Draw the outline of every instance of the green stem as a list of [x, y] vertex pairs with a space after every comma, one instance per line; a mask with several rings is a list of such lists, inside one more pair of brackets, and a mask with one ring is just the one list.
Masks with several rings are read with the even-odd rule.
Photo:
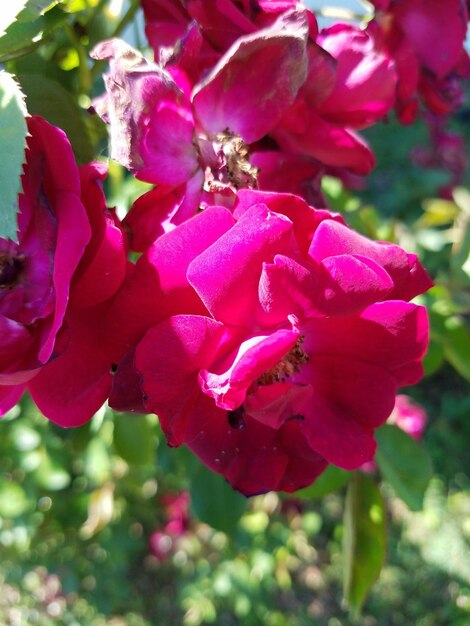
[[65, 22], [64, 28], [70, 41], [77, 52], [79, 59], [79, 82], [80, 92], [89, 95], [91, 91], [93, 80], [91, 72], [88, 63], [88, 55], [84, 47], [81, 43], [79, 38], [74, 31], [72, 26]]
[[125, 28], [132, 20], [137, 11], [140, 7], [140, 4], [138, 0], [131, 0], [131, 3], [128, 9], [116, 26], [116, 27], [111, 37], [118, 37]]

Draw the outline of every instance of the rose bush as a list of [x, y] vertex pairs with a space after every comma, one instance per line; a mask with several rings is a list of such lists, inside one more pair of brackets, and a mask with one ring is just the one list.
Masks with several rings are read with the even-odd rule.
[[292, 195], [240, 190], [234, 212], [214, 205], [158, 239], [137, 263], [134, 272], [116, 300], [113, 323], [128, 319], [132, 302], [140, 301], [144, 306], [127, 327], [128, 352], [117, 369], [109, 404], [118, 409], [156, 412], [171, 446], [185, 444], [213, 470], [223, 474], [235, 488], [248, 495], [273, 489], [293, 491], [310, 484], [331, 462], [350, 471], [373, 458], [375, 447], [373, 432], [392, 413], [397, 387], [415, 383], [422, 375], [421, 361], [427, 344], [428, 325], [425, 309], [408, 301], [429, 288], [431, 281], [417, 259], [394, 244], [372, 242], [348, 228], [339, 216], [309, 207], [302, 199]]

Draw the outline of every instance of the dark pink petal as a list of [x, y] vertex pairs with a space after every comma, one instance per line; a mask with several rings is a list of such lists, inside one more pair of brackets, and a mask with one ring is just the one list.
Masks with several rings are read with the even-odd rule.
[[281, 255], [276, 255], [273, 263], [264, 263], [259, 282], [259, 301], [264, 315], [262, 319], [266, 325], [275, 325], [286, 322], [288, 315], [294, 314], [300, 318], [312, 316], [317, 312], [316, 303], [318, 292], [314, 277], [311, 270], [301, 265], [288, 257]]
[[159, 238], [140, 258], [126, 280], [123, 287], [116, 297], [112, 307], [107, 332], [112, 336], [116, 335], [121, 337], [123, 344], [121, 357], [139, 341], [148, 330], [170, 315], [182, 313], [207, 314], [206, 308], [187, 280], [186, 273], [188, 266], [195, 257], [221, 237], [234, 223], [231, 213], [223, 207], [211, 207]]
[[163, 47], [173, 47], [184, 32], [191, 19], [184, 8], [182, 4], [173, 0], [142, 0], [141, 4], [144, 12], [145, 20], [145, 31], [150, 44], [155, 51], [156, 62], [159, 62], [159, 50]]
[[417, 259], [415, 255], [409, 255], [400, 247], [394, 244], [372, 241], [340, 223], [330, 220], [326, 220], [320, 224], [313, 237], [309, 252], [310, 256], [319, 263], [331, 257], [346, 254], [360, 255], [373, 261], [383, 268], [388, 273], [394, 284], [394, 288], [388, 295], [389, 299], [396, 298], [413, 297], [427, 290], [432, 284], [429, 278]]
[[175, 187], [171, 187], [160, 185], [138, 198], [123, 221], [123, 226], [128, 230], [131, 248], [136, 251], [144, 252], [157, 238], [173, 229], [179, 224], [194, 216], [199, 206], [202, 191], [203, 175], [200, 169], [188, 183]]
[[268, 385], [259, 385], [255, 391], [251, 391], [247, 397], [243, 407], [245, 415], [260, 422], [261, 423], [274, 429], [279, 429], [285, 424], [294, 419], [298, 419], [306, 403], [311, 401], [313, 390], [311, 385], [294, 384], [289, 382], [278, 382]]
[[209, 75], [193, 91], [193, 101], [196, 114], [205, 130], [214, 135], [227, 129], [241, 136], [248, 144], [260, 139], [274, 127], [294, 100], [300, 87], [305, 80], [307, 71], [306, 44], [308, 29], [305, 12], [293, 11], [284, 14], [270, 27], [239, 39], [224, 56]]
[[317, 301], [319, 309], [328, 315], [349, 315], [386, 298], [391, 294], [394, 288], [394, 284], [388, 273], [377, 263], [366, 256], [345, 254], [344, 255], [332, 256], [321, 261], [319, 269], [319, 280], [321, 292]]
[[[389, 416], [394, 406], [397, 383], [395, 377], [382, 367], [358, 358], [354, 359], [337, 355], [329, 355], [320, 353], [313, 356], [308, 363], [303, 366], [301, 376], [310, 381], [316, 395], [320, 396], [348, 416], [351, 421], [356, 421], [369, 429], [376, 428], [384, 423]], [[336, 435], [341, 438], [341, 431]]]
[[373, 429], [364, 426], [350, 416], [348, 412], [321, 398], [317, 398], [309, 407], [309, 411], [304, 420], [301, 424], [309, 445], [329, 462], [347, 470], [355, 470], [364, 463], [372, 460], [376, 449], [376, 445], [373, 435]]
[[442, 0], [413, 0], [405, 3], [400, 3], [393, 7], [393, 11], [407, 37], [412, 44], [421, 63], [439, 78], [449, 73], [456, 64], [461, 54], [467, 28], [467, 14], [460, 0], [447, 0], [443, 4]]
[[215, 406], [207, 396], [199, 396], [188, 424], [185, 444], [211, 469], [222, 474], [233, 487], [246, 495], [254, 495], [272, 490], [294, 491], [310, 484], [326, 468], [327, 462], [309, 447], [297, 421], [288, 422], [279, 430], [268, 427], [255, 420], [249, 419], [239, 428], [233, 428], [229, 425], [228, 414]]
[[88, 421], [107, 399], [112, 383], [111, 367], [113, 362], [113, 347], [103, 340], [108, 303], [91, 308], [81, 310], [67, 318], [68, 328], [68, 345], [61, 355], [51, 361], [41, 369], [35, 378], [29, 382], [28, 389], [35, 403], [47, 418], [64, 427], [77, 427]]
[[301, 253], [306, 256], [314, 233], [323, 220], [334, 220], [344, 224], [343, 219], [340, 214], [330, 212], [326, 210], [319, 210], [307, 205], [306, 201], [289, 193], [281, 193], [270, 191], [257, 191], [245, 189], [240, 189], [237, 193], [236, 204], [234, 210], [234, 217], [238, 220], [253, 204], [264, 203], [271, 211], [284, 215], [293, 223], [295, 236]]
[[210, 318], [190, 315], [181, 315], [171, 317], [149, 331], [138, 345], [135, 354], [135, 367], [141, 378], [141, 385], [144, 395], [144, 403], [147, 410], [157, 413], [170, 445], [177, 446], [184, 442], [188, 419], [190, 418], [195, 400], [201, 392], [197, 380], [197, 374], [200, 369], [209, 366], [220, 348], [225, 334], [224, 327]]
[[127, 259], [127, 251], [125, 234], [119, 224], [117, 218], [106, 206], [106, 202], [102, 189], [101, 180], [105, 178], [107, 168], [99, 163], [91, 163], [81, 168], [82, 199], [86, 208], [92, 229], [92, 238], [85, 251], [73, 279], [72, 288], [73, 303], [75, 307], [82, 308], [96, 305], [112, 297], [123, 282], [126, 273]]
[[326, 99], [320, 103], [317, 110], [324, 119], [330, 122], [355, 128], [363, 128], [374, 123], [386, 115], [394, 105], [397, 78], [392, 59], [375, 49], [373, 39], [364, 31], [350, 25], [336, 24], [330, 28], [322, 30], [316, 42], [336, 59], [336, 79], [334, 88]]
[[0, 386], [0, 416], [2, 416], [15, 406], [20, 399], [23, 393], [24, 389], [24, 385], [14, 385], [12, 386]]
[[299, 92], [299, 98], [304, 101], [310, 107], [316, 107], [329, 97], [336, 83], [336, 60], [325, 50], [310, 39], [307, 50], [308, 58], [308, 75], [306, 80]]
[[293, 329], [280, 329], [267, 336], [260, 335], [252, 337], [241, 342], [235, 351], [221, 361], [211, 364], [210, 370], [203, 367], [199, 374], [199, 383], [203, 392], [214, 399], [216, 405], [220, 408], [231, 410], [237, 409], [245, 400], [249, 387], [259, 379], [263, 373], [274, 367], [295, 345], [299, 337], [299, 332]]
[[273, 151], [253, 152], [250, 157], [250, 163], [258, 169], [258, 183], [259, 189], [277, 192], [291, 193], [301, 196], [310, 204], [314, 206], [324, 206], [326, 202], [321, 191], [321, 179], [324, 169], [319, 163], [310, 159]]
[[[37, 250], [38, 242], [48, 241], [46, 232], [42, 232], [42, 225], [46, 223], [46, 213], [53, 220], [55, 248], [47, 250], [53, 257], [52, 281], [55, 299], [49, 319], [45, 325], [38, 354], [39, 361], [45, 363], [52, 354], [56, 335], [62, 324], [69, 297], [70, 282], [91, 235], [90, 227], [85, 209], [80, 198], [80, 186], [79, 173], [69, 141], [63, 131], [49, 124], [39, 116], [27, 117], [28, 131], [32, 134], [28, 141], [31, 156], [27, 163], [23, 177], [24, 194], [20, 199], [20, 232], [24, 232], [24, 224], [29, 209], [31, 218], [27, 233], [21, 236], [25, 256], [31, 250]], [[31, 254], [34, 263], [40, 264], [39, 255]], [[35, 197], [26, 194], [26, 190], [32, 191], [36, 189]], [[47, 224], [46, 229], [49, 234], [51, 224]]]
[[118, 411], [136, 413], [147, 413], [144, 403], [143, 392], [141, 386], [141, 376], [135, 368], [135, 346], [121, 359], [112, 379], [112, 386], [109, 397], [108, 403], [111, 408]]
[[256, 27], [245, 13], [247, 11], [240, 10], [232, 0], [187, 0], [188, 11], [193, 19], [198, 23], [205, 37], [209, 40], [216, 50], [223, 52], [239, 38], [255, 31]]
[[292, 251], [292, 222], [285, 217], [272, 212], [264, 205], [259, 204], [246, 211], [238, 222], [212, 245], [196, 257], [188, 267], [187, 278], [211, 314], [218, 320], [228, 324], [243, 325], [251, 325], [258, 300], [258, 284], [264, 260], [273, 258], [276, 251]]
[[[375, 158], [365, 141], [360, 138], [353, 131], [329, 124], [311, 109], [303, 122], [302, 128], [292, 128], [291, 120], [286, 119], [271, 133], [281, 148], [287, 152], [312, 157], [327, 165], [338, 167], [344, 167], [358, 174], [367, 175], [373, 168], [375, 164]], [[298, 113], [296, 112], [295, 117], [298, 121]], [[295, 115], [292, 111], [289, 116]]]
[[177, 185], [186, 181], [198, 170], [197, 151], [193, 144], [194, 123], [190, 103], [169, 74], [159, 66], [146, 61], [141, 54], [120, 40], [115, 39], [99, 43], [91, 53], [94, 59], [110, 61], [110, 72], [104, 76], [108, 97], [97, 111], [110, 126], [111, 156], [139, 178], [148, 182]]
[[[23, 368], [28, 363], [34, 367], [37, 363], [35, 360], [35, 348], [37, 348], [37, 344], [32, 333], [23, 325], [0, 314], [0, 385], [3, 381], [9, 385], [11, 373]], [[5, 374], [9, 377], [5, 380], [1, 380]], [[23, 382], [19, 380], [16, 382]]]
[[341, 356], [363, 361], [380, 366], [396, 377], [398, 386], [407, 384], [403, 376], [411, 366], [416, 373], [415, 365], [420, 363], [427, 347], [429, 328], [426, 311], [423, 307], [400, 301], [386, 301], [372, 305], [360, 314], [347, 317], [318, 318], [309, 320], [300, 330], [305, 337], [302, 347], [310, 356], [320, 354]]

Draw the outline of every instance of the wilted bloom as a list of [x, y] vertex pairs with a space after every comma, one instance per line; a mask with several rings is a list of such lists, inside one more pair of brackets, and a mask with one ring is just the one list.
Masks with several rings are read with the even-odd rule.
[[[96, 102], [96, 110], [110, 126], [111, 155], [140, 179], [160, 185], [135, 204], [126, 222], [134, 248], [141, 251], [157, 236], [181, 223], [196, 212], [197, 208], [213, 204], [233, 206], [236, 190], [242, 188], [280, 189], [279, 178], [283, 180], [283, 190], [304, 193], [309, 200], [320, 198], [319, 180], [326, 166], [347, 168], [360, 174], [367, 174], [374, 165], [374, 157], [368, 146], [352, 129], [363, 128], [382, 118], [393, 105], [396, 75], [390, 59], [374, 49], [373, 40], [366, 32], [343, 24], [318, 34], [313, 16], [308, 10], [290, 10], [279, 13], [280, 3], [264, 3], [270, 21], [266, 27], [253, 26], [249, 32], [238, 37], [202, 76], [197, 83], [181, 78], [185, 59], [177, 57], [158, 65], [146, 61], [142, 55], [122, 42], [113, 40], [99, 44], [92, 53], [94, 58], [110, 60], [110, 71], [105, 76], [107, 93]], [[208, 27], [211, 38], [218, 31]], [[200, 24], [201, 33], [206, 34], [205, 25]]]
[[407, 301], [432, 284], [415, 255], [409, 255], [396, 245], [373, 242], [349, 229], [338, 216], [309, 208], [302, 199], [289, 195], [240, 190], [234, 214], [222, 207], [211, 207], [158, 239], [137, 263], [131, 283], [123, 291], [113, 316], [117, 325], [125, 318], [133, 300], [142, 301], [143, 307], [127, 329], [130, 355], [120, 363], [110, 401], [115, 408], [133, 396], [136, 409], [157, 412], [170, 446], [184, 444], [243, 493], [252, 494], [274, 489], [293, 491], [311, 483], [330, 462], [351, 471], [374, 457], [374, 429], [385, 421], [393, 409], [397, 387], [415, 383], [422, 374], [421, 360], [426, 347], [428, 327], [425, 309]]
[[22, 182], [23, 190], [19, 197], [18, 244], [5, 240], [1, 241], [3, 252], [1, 257], [3, 284], [0, 290], [0, 305], [3, 328], [2, 335], [1, 404], [2, 413], [18, 400], [25, 387], [47, 417], [64, 425], [75, 425], [89, 419], [105, 400], [111, 383], [108, 360], [106, 368], [107, 380], [96, 376], [97, 368], [103, 365], [105, 348], [100, 340], [101, 312], [124, 279], [127, 261], [123, 233], [113, 213], [107, 211], [100, 184], [107, 170], [102, 164], [90, 164], [79, 170], [65, 134], [39, 117], [26, 118], [30, 134]]

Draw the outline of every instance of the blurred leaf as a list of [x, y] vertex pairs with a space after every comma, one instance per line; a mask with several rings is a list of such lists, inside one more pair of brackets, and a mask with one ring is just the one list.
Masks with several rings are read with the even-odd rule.
[[459, 214], [459, 210], [455, 203], [451, 201], [438, 198], [424, 200], [422, 204], [424, 211], [424, 213], [417, 223], [418, 226], [433, 227], [451, 224]]
[[15, 22], [10, 25], [6, 31], [5, 35], [0, 38], [0, 63], [10, 60], [34, 50], [41, 42], [67, 19], [67, 15], [57, 6], [38, 18], [31, 22]]
[[348, 483], [352, 473], [330, 464], [325, 471], [319, 476], [313, 484], [296, 492], [294, 496], [307, 500], [314, 498], [321, 498], [328, 494], [338, 490]]
[[385, 510], [383, 499], [377, 486], [372, 479], [356, 472], [350, 479], [346, 500], [344, 518], [344, 592], [345, 598], [353, 613], [358, 614], [369, 590], [378, 577], [384, 562], [386, 541]]
[[70, 484], [71, 480], [70, 475], [64, 467], [61, 461], [63, 460], [59, 455], [43, 450], [41, 462], [38, 468], [35, 470], [34, 475], [35, 480], [38, 486], [46, 490], [57, 491], [64, 489]]
[[430, 376], [437, 372], [443, 364], [444, 358], [444, 351], [443, 347], [440, 343], [436, 341], [431, 338], [426, 354], [423, 361], [423, 365], [425, 372], [425, 376]]
[[247, 507], [248, 499], [232, 489], [222, 476], [208, 469], [201, 463], [192, 476], [190, 488], [192, 509], [199, 519], [212, 527], [230, 534], [235, 530], [239, 520]]
[[104, 484], [101, 488], [97, 489], [91, 493], [89, 498], [88, 513], [87, 519], [80, 529], [80, 536], [85, 539], [89, 539], [112, 521], [114, 510], [114, 486], [111, 484]]
[[463, 187], [457, 187], [452, 191], [453, 198], [456, 203], [465, 213], [470, 214], [470, 191]]
[[55, 81], [38, 74], [19, 75], [18, 79], [26, 96], [28, 111], [32, 114], [39, 114], [53, 124], [61, 128], [68, 136], [77, 159], [81, 163], [85, 163], [94, 159], [94, 151], [90, 138], [84, 111], [80, 108], [70, 93]]
[[156, 423], [151, 416], [143, 415], [121, 414], [116, 413], [114, 416], [114, 446], [119, 455], [131, 465], [148, 464], [154, 465], [155, 461], [155, 456], [157, 439], [156, 434]]
[[443, 346], [445, 358], [463, 378], [470, 381], [470, 333], [463, 319], [458, 316], [445, 317], [431, 312], [431, 326], [433, 335]]
[[463, 213], [458, 220], [457, 218], [454, 228], [454, 238], [450, 262], [452, 273], [452, 282], [460, 286], [465, 287], [470, 284], [470, 214]]
[[26, 511], [28, 507], [28, 499], [22, 487], [16, 483], [0, 478], [0, 517], [17, 517]]
[[16, 239], [16, 216], [18, 208], [18, 194], [21, 189], [21, 182], [20, 178], [25, 157], [26, 138], [27, 130], [25, 119], [27, 112], [24, 102], [24, 98], [19, 86], [11, 75], [2, 71], [0, 75], [0, 128], [2, 165], [0, 169], [0, 187], [1, 191], [0, 208], [0, 237]]
[[100, 437], [96, 436], [90, 441], [84, 453], [85, 470], [85, 474], [91, 481], [97, 485], [101, 485], [109, 479], [111, 474], [111, 460], [109, 452], [105, 443]]
[[22, 452], [25, 452], [33, 450], [39, 446], [41, 439], [40, 434], [35, 430], [21, 423], [15, 423], [11, 429], [11, 435], [16, 449]]
[[430, 458], [424, 447], [401, 429], [392, 425], [386, 424], [376, 431], [376, 438], [378, 446], [375, 458], [385, 479], [391, 485], [395, 492], [407, 505], [413, 511], [422, 510], [425, 493], [432, 475], [432, 466]]

